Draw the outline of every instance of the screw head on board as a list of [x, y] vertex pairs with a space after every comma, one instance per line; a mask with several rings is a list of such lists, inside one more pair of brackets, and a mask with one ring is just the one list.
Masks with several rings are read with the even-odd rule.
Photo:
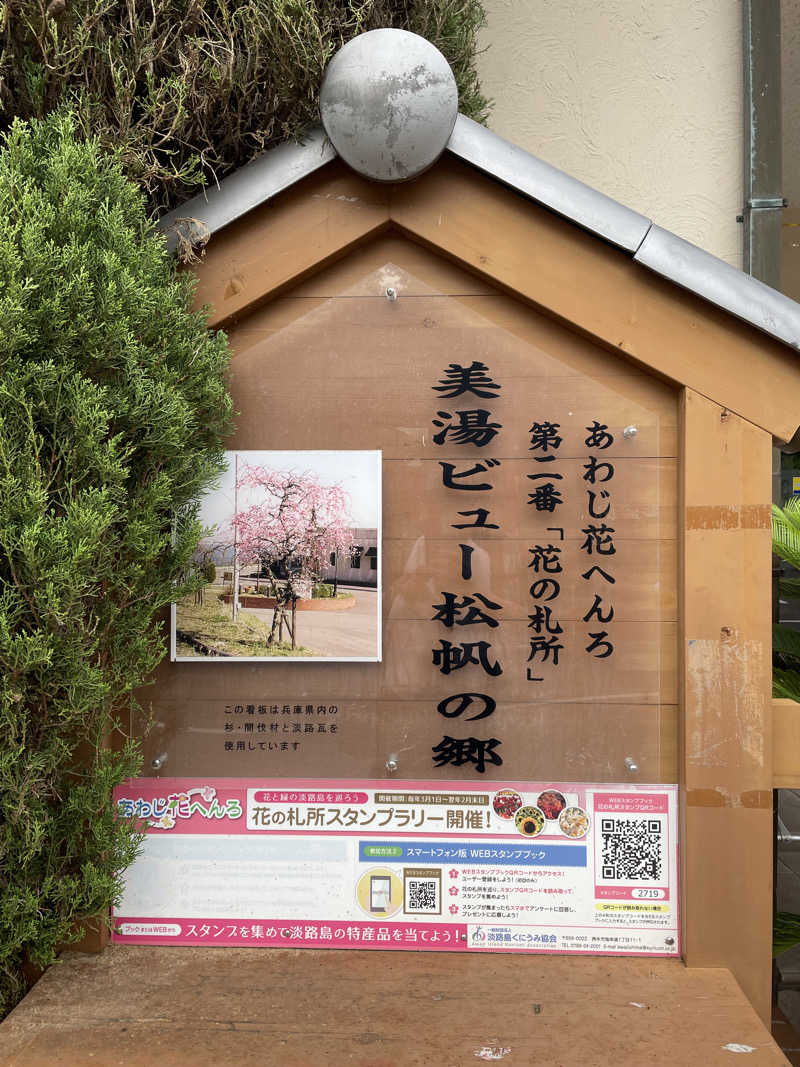
[[390, 28], [373, 30], [353, 38], [334, 55], [327, 66], [320, 90], [320, 107], [323, 126], [336, 151], [359, 174], [376, 181], [397, 182], [413, 178], [431, 166], [444, 151], [453, 129], [458, 111], [458, 93], [453, 73], [442, 53], [423, 37], [404, 30]]

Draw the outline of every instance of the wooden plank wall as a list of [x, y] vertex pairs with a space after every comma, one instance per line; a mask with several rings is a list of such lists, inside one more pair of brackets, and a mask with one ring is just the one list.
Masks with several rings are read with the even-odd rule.
[[[241, 449], [383, 449], [384, 524], [383, 557], [383, 663], [165, 663], [149, 695], [160, 726], [148, 738], [147, 758], [167, 750], [169, 774], [382, 777], [388, 756], [399, 752], [402, 777], [476, 778], [472, 766], [434, 766], [431, 749], [447, 734], [501, 739], [502, 764], [486, 766], [485, 780], [631, 781], [625, 757], [636, 760], [640, 782], [677, 781], [677, 488], [678, 406], [677, 391], [399, 235], [383, 235], [253, 313], [232, 328], [231, 388], [239, 415], [232, 446]], [[275, 735], [300, 745], [282, 752], [223, 750], [225, 739], [243, 740], [243, 733], [223, 734], [226, 704], [263, 706], [336, 705], [336, 735]], [[554, 541], [563, 564], [558, 599], [547, 604], [563, 629], [560, 659], [539, 656], [529, 681], [532, 596], [531, 546]], [[614, 480], [594, 486], [614, 533], [614, 556], [589, 556], [581, 546], [587, 521], [586, 431], [595, 419], [607, 425], [615, 441], [596, 457], [614, 462]], [[532, 421], [553, 420], [563, 436], [556, 464], [564, 500], [555, 513], [531, 508], [527, 495], [542, 475], [530, 447]], [[503, 429], [484, 451], [469, 444], [431, 442], [437, 409], [485, 405]], [[432, 618], [445, 590], [482, 594], [499, 606], [500, 626], [449, 630]], [[489, 679], [478, 666], [445, 677], [433, 663], [432, 652], [444, 638], [487, 641], [504, 674]], [[482, 360], [501, 387], [497, 397], [441, 400], [433, 390], [452, 361], [468, 366]], [[474, 689], [489, 693], [499, 706], [490, 720], [472, 727], [437, 715], [437, 703], [451, 694]], [[614, 657], [599, 659], [587, 654], [588, 631], [602, 628], [582, 620], [597, 591], [613, 606]], [[499, 464], [485, 470], [491, 493], [443, 487], [441, 460], [463, 470], [488, 457]], [[460, 513], [487, 506], [498, 529], [455, 530]], [[597, 560], [614, 574], [614, 588], [579, 577]], [[473, 546], [472, 578], [461, 578], [461, 542]], [[384, 296], [388, 284], [400, 294], [393, 303]]]

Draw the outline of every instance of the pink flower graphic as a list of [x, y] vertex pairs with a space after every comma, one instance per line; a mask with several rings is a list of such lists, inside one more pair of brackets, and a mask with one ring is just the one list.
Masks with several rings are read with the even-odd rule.
[[449, 908], [449, 912], [454, 915], [458, 913], [459, 911], [459, 906], [455, 904], [451, 904]]

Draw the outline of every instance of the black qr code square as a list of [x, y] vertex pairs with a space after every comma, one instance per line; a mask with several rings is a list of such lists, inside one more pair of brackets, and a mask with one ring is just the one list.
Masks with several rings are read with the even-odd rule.
[[440, 884], [437, 879], [429, 879], [407, 878], [405, 884], [406, 895], [405, 908], [406, 913], [424, 913], [432, 914], [440, 912], [439, 888]]
[[601, 876], [604, 881], [658, 881], [664, 878], [663, 865], [665, 845], [663, 820], [626, 817], [601, 820]]

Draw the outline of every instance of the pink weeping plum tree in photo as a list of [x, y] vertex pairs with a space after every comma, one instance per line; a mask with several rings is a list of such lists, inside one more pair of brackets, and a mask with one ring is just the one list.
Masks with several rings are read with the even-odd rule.
[[[320, 576], [323, 567], [332, 554], [351, 550], [352, 544], [349, 496], [339, 484], [323, 485], [314, 472], [295, 473], [247, 463], [238, 473], [237, 490], [260, 491], [260, 499], [237, 513], [233, 521], [240, 558], [257, 560], [266, 573], [276, 602], [267, 644], [275, 643], [279, 620], [286, 619], [286, 612], [301, 596], [310, 596], [310, 587]], [[294, 626], [290, 626], [294, 646]]]

